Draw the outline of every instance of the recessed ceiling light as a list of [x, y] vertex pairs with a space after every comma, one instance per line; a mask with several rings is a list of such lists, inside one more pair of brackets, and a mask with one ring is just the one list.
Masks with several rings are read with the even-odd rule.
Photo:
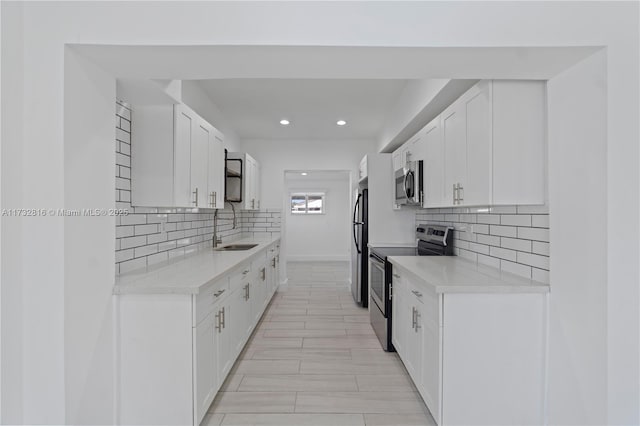
[[307, 176], [307, 173], [306, 172], [302, 172], [301, 175], [303, 176]]
[[343, 126], [346, 125], [346, 121], [344, 120], [339, 120], [335, 123], [339, 126]]
[[281, 119], [283, 120], [280, 120], [280, 124], [282, 125], [286, 125], [285, 126], [290, 124], [290, 121], [285, 119]]

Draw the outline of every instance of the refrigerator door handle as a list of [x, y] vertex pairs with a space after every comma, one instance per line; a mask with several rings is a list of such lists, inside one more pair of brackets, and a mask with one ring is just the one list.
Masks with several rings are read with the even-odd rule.
[[359, 207], [360, 200], [362, 196], [362, 194], [358, 194], [357, 200], [354, 207], [353, 216], [353, 233], [354, 243], [356, 247], [357, 251], [358, 254], [362, 253], [361, 252], [358, 241], [357, 240], [357, 230], [356, 226], [364, 224], [361, 222], [357, 222], [357, 215]]

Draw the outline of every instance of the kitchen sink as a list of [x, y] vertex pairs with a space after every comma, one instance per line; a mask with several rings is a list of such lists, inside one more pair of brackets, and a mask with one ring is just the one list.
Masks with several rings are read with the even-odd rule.
[[229, 244], [231, 245], [227, 245], [220, 247], [219, 247], [214, 250], [221, 251], [242, 251], [251, 249], [257, 246], [259, 244]]

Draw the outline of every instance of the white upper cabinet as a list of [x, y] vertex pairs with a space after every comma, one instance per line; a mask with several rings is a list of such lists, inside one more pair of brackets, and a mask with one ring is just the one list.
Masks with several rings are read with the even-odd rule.
[[208, 171], [207, 194], [207, 207], [212, 208], [224, 208], [224, 155], [223, 134], [212, 127], [212, 134], [209, 140], [208, 157]]
[[[224, 169], [224, 161], [222, 151], [222, 134], [187, 106], [182, 104], [174, 105], [156, 105], [136, 107], [132, 127], [134, 138], [132, 142], [132, 202], [133, 206], [223, 208], [222, 202], [212, 206], [211, 192], [223, 192], [222, 174]], [[221, 195], [217, 200], [223, 200]]]
[[195, 126], [195, 133], [191, 143], [191, 154], [190, 171], [192, 194], [192, 205], [195, 207], [204, 208], [211, 207], [207, 199], [208, 177], [208, 160], [210, 140], [212, 139], [212, 126], [203, 121], [198, 120]]
[[424, 129], [424, 148], [425, 154], [423, 171], [424, 181], [424, 196], [423, 207], [439, 207], [447, 205], [444, 190], [444, 162], [441, 160], [445, 157], [443, 135], [440, 117], [437, 117], [428, 124]]
[[449, 192], [447, 198], [452, 201], [451, 205], [486, 205], [491, 204], [491, 175], [492, 171], [491, 158], [491, 82], [483, 81], [473, 87], [460, 98], [443, 113], [443, 137], [445, 149], [445, 191]]
[[240, 203], [240, 208], [244, 210], [257, 210], [261, 208], [260, 185], [260, 166], [258, 162], [248, 154], [244, 153], [227, 153], [226, 193], [226, 199], [231, 202]]
[[410, 151], [412, 160], [424, 159], [424, 180], [425, 196], [423, 207], [476, 206], [497, 205], [544, 204], [546, 196], [546, 84], [541, 81], [520, 81], [484, 80], [475, 85], [420, 131], [418, 140], [411, 139], [395, 152]]

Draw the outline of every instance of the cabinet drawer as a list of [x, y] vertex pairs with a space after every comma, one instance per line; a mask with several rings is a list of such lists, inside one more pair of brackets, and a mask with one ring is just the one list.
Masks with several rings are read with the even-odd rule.
[[409, 283], [408, 288], [409, 293], [420, 305], [421, 316], [423, 315], [424, 320], [430, 322], [433, 327], [439, 327], [438, 295], [436, 293], [431, 291], [424, 286], [413, 283]]
[[195, 320], [195, 325], [199, 324], [211, 311], [214, 304], [230, 293], [229, 290], [229, 280], [227, 276], [218, 280], [196, 295]]
[[[267, 261], [267, 253], [265, 252], [257, 256], [251, 263], [251, 271], [253, 276], [258, 278], [259, 282], [263, 280], [262, 273], [263, 268], [265, 268]], [[266, 280], [266, 275], [265, 278]]]
[[248, 263], [242, 266], [237, 270], [230, 276], [230, 289], [232, 293], [234, 290], [243, 286], [251, 279], [251, 265]]

